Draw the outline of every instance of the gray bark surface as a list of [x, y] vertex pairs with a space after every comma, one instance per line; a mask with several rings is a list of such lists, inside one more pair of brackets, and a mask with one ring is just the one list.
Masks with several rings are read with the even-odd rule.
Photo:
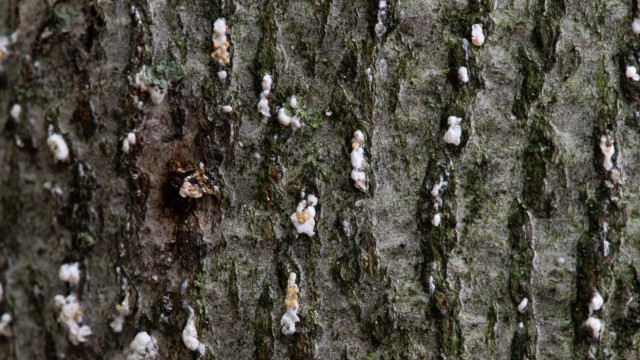
[[[199, 338], [209, 359], [633, 359], [640, 358], [639, 190], [640, 184], [640, 84], [624, 77], [627, 64], [639, 67], [640, 39], [630, 30], [638, 5], [629, 1], [457, 1], [389, 0], [384, 35], [376, 37], [378, 1], [368, 0], [124, 0], [66, 1], [6, 0], [0, 2], [0, 35], [19, 34], [0, 67], [0, 277], [5, 293], [0, 312], [12, 314], [12, 336], [0, 338], [0, 359], [123, 359], [136, 333], [146, 331], [157, 339], [161, 359], [198, 358], [181, 342], [189, 306], [194, 308]], [[61, 264], [78, 261], [83, 274], [78, 291], [86, 323], [95, 333], [79, 346], [70, 344], [52, 299], [70, 291], [57, 275]], [[141, 66], [156, 67], [164, 61], [181, 69], [162, 104], [155, 105], [131, 83]], [[222, 16], [228, 21], [232, 56], [224, 83], [216, 75], [223, 68], [211, 59], [213, 22]], [[288, 272], [298, 273], [300, 319], [296, 335], [280, 334]], [[358, 192], [350, 177], [351, 138], [357, 129], [365, 132], [368, 190]], [[297, 235], [290, 219], [303, 193], [318, 196], [316, 236]], [[276, 122], [275, 112], [293, 94], [305, 106], [306, 126], [294, 133]], [[183, 199], [178, 192], [185, 177], [196, 172], [201, 162], [213, 193], [197, 199]], [[55, 162], [46, 142], [50, 127], [65, 138], [72, 155], [67, 163]], [[595, 289], [605, 298], [604, 308], [591, 314], [604, 324], [598, 340], [583, 325], [589, 315], [588, 305]], [[264, 73], [272, 74], [271, 118], [265, 122], [256, 110]], [[121, 333], [113, 333], [109, 326], [127, 291], [136, 301]], [[462, 143], [456, 147], [442, 141], [449, 115], [462, 117]], [[434, 199], [430, 192], [441, 176], [450, 184], [442, 192], [442, 224], [433, 227]], [[614, 170], [604, 170], [599, 138], [607, 134], [615, 141]], [[462, 47], [475, 23], [483, 24], [486, 41], [482, 47]], [[138, 142], [128, 154], [121, 151], [122, 139], [135, 130]], [[462, 86], [457, 79], [458, 66], [467, 66], [472, 81]], [[8, 115], [16, 102], [24, 109], [18, 122]], [[530, 302], [523, 314], [515, 309], [525, 296]], [[146, 103], [140, 111], [132, 98], [137, 95]], [[235, 108], [231, 114], [220, 110], [227, 103]]]

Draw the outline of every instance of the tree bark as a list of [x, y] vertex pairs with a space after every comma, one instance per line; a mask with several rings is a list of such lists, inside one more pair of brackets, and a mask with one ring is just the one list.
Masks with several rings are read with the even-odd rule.
[[[625, 76], [628, 66], [639, 67], [640, 40], [630, 29], [638, 11], [636, 1], [446, 1], [388, 0], [386, 9], [376, 0], [124, 0], [64, 1], [7, 0], [0, 2], [0, 36], [18, 35], [0, 65], [0, 266], [5, 295], [0, 310], [12, 315], [12, 335], [0, 338], [2, 359], [124, 359], [135, 335], [144, 330], [157, 339], [160, 359], [199, 358], [183, 344], [182, 333], [192, 307], [206, 359], [631, 359], [640, 357], [639, 214], [640, 83]], [[76, 292], [92, 335], [76, 347], [70, 342], [53, 297]], [[289, 272], [298, 273], [300, 318], [295, 335], [284, 336], [280, 329]], [[289, 218], [305, 193], [318, 196], [315, 236], [298, 235]], [[356, 129], [365, 133], [367, 191], [359, 191], [350, 177], [352, 138]], [[229, 28], [230, 64], [221, 64], [211, 58], [214, 20], [225, 17]], [[275, 112], [296, 94], [304, 126], [296, 132], [277, 123]], [[141, 67], [150, 68], [153, 86], [168, 86], [165, 101], [155, 106], [148, 94], [133, 86]], [[71, 151], [67, 162], [55, 161], [46, 141], [51, 133], [62, 134]], [[265, 120], [257, 111], [264, 74], [274, 77], [269, 102], [271, 117]], [[61, 264], [80, 262], [81, 282], [70, 288], [57, 275]], [[461, 117], [462, 137], [458, 146], [443, 142], [449, 116]], [[109, 326], [127, 293], [133, 306], [120, 334]], [[613, 169], [605, 169], [601, 138], [605, 135], [614, 144]], [[181, 197], [180, 190], [186, 179], [206, 193], [200, 198]], [[487, 41], [481, 46], [471, 44], [471, 26], [480, 23]], [[590, 313], [589, 304], [596, 290], [605, 299], [603, 308]], [[590, 316], [603, 322], [596, 339], [584, 323]], [[123, 141], [131, 131], [137, 136], [128, 153], [123, 150]], [[471, 81], [460, 83], [457, 69], [466, 66]], [[19, 118], [10, 115], [14, 103], [23, 108]]]

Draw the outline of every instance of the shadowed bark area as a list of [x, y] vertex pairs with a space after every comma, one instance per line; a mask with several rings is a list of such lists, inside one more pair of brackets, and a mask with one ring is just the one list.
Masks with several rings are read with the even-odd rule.
[[[89, 0], [4, 0], [0, 4], [0, 276], [4, 291], [0, 314], [11, 314], [11, 334], [0, 331], [0, 358], [125, 359], [134, 336], [144, 330], [157, 340], [158, 359], [199, 358], [183, 344], [183, 331], [192, 313], [205, 359], [568, 359], [640, 357], [640, 252], [640, 105], [640, 83], [625, 74], [630, 65], [640, 70], [640, 40], [630, 26], [639, 14], [637, 1], [451, 1], [377, 0]], [[83, 344], [72, 345], [53, 298], [76, 292], [84, 322], [93, 332]], [[289, 217], [308, 194], [317, 196], [315, 236], [298, 235]], [[299, 311], [295, 334], [284, 336], [280, 330], [290, 272], [297, 273]], [[351, 178], [354, 131], [364, 133], [366, 191], [358, 189]], [[295, 95], [303, 127], [296, 131], [279, 124], [276, 114]], [[53, 133], [60, 134], [70, 149], [67, 161], [56, 161], [46, 141]], [[57, 276], [61, 264], [79, 262], [80, 284], [69, 286]], [[226, 18], [228, 47], [212, 43], [214, 21]], [[460, 143], [444, 142], [451, 116], [460, 117]], [[109, 326], [126, 300], [131, 306], [120, 333]], [[472, 25], [481, 24], [486, 42], [475, 47], [470, 36]], [[271, 118], [265, 118], [256, 109], [262, 95], [267, 99]], [[595, 291], [605, 300], [601, 309], [589, 309]], [[605, 147], [613, 145], [612, 168], [605, 168]], [[591, 317], [603, 326], [596, 335], [584, 323]], [[274, 80], [268, 94], [262, 93], [265, 73]], [[459, 67], [466, 67], [470, 81], [460, 82]], [[155, 89], [165, 89], [164, 101], [157, 104]], [[227, 63], [221, 57], [220, 46], [230, 53]]]

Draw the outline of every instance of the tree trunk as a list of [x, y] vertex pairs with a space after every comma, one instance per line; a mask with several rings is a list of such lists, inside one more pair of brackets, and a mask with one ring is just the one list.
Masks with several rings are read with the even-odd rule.
[[[640, 159], [640, 83], [626, 76], [629, 65], [639, 67], [640, 41], [630, 28], [637, 13], [636, 1], [452, 1], [388, 0], [386, 9], [379, 0], [130, 0], [61, 1], [9, 0], [0, 2], [0, 36], [18, 35], [0, 65], [0, 225], [2, 282], [5, 295], [0, 310], [12, 315], [12, 335], [0, 339], [2, 358], [124, 359], [136, 334], [144, 330], [156, 339], [160, 359], [199, 358], [183, 344], [183, 330], [193, 308], [196, 328], [207, 359], [632, 359], [640, 357], [639, 215]], [[53, 298], [77, 293], [84, 320], [94, 334], [74, 346]], [[283, 336], [280, 325], [290, 271], [298, 275], [300, 321], [294, 335]], [[315, 236], [298, 234], [290, 217], [305, 194], [317, 195]], [[354, 131], [364, 132], [366, 191], [358, 190], [350, 176]], [[220, 17], [227, 20], [230, 62], [212, 52], [213, 22]], [[61, 264], [80, 263], [81, 283], [69, 286], [57, 276]], [[264, 119], [257, 109], [265, 73], [274, 79], [268, 99], [271, 117]], [[284, 105], [306, 124], [296, 132], [279, 124], [276, 113]], [[443, 141], [450, 115], [461, 118], [462, 140], [457, 146]], [[52, 134], [60, 134], [69, 148], [69, 158], [57, 162], [47, 143]], [[132, 308], [119, 334], [109, 326], [128, 294]], [[481, 24], [487, 42], [475, 47], [470, 36], [473, 24]], [[155, 105], [149, 94], [166, 87], [165, 101]], [[604, 299], [604, 307], [588, 309], [596, 290]], [[146, 89], [134, 86], [137, 74], [147, 75]], [[462, 83], [457, 72], [464, 65], [471, 80]], [[298, 111], [286, 105], [293, 94], [298, 98]], [[615, 149], [610, 169], [603, 153]], [[585, 326], [601, 320], [601, 332]], [[186, 197], [185, 186], [201, 197]]]

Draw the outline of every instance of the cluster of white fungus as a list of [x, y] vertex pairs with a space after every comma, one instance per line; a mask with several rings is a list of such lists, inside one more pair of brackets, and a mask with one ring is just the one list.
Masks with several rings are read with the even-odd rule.
[[21, 106], [17, 103], [13, 105], [10, 110], [10, 115], [17, 123], [18, 121], [19, 123], [22, 110]]
[[233, 107], [230, 105], [225, 105], [221, 107], [222, 111], [225, 113], [231, 113], [233, 111]]
[[522, 299], [522, 300], [517, 307], [518, 312], [523, 313], [524, 313], [528, 305], [529, 300], [526, 297]]
[[592, 315], [593, 311], [597, 311], [601, 309], [604, 303], [603, 299], [597, 290], [594, 290], [591, 300], [589, 304], [589, 315], [588, 319], [584, 323], [585, 327], [590, 331], [592, 337], [597, 340], [599, 338], [602, 328], [602, 324], [601, 320], [593, 316]]
[[54, 156], [54, 160], [61, 162], [66, 162], [69, 160], [69, 156], [70, 152], [66, 142], [62, 135], [52, 132], [52, 128], [50, 126], [50, 133], [47, 139], [47, 143]]
[[294, 132], [303, 125], [299, 116], [297, 109], [297, 100], [295, 95], [292, 95], [289, 101], [289, 105], [294, 112], [292, 115], [287, 114], [287, 110], [284, 105], [278, 110], [277, 117], [278, 122], [283, 126], [290, 126]]
[[471, 34], [471, 38], [472, 44], [478, 47], [482, 46], [484, 44], [485, 38], [483, 31], [482, 25], [478, 24], [474, 24], [473, 26], [472, 24]]
[[[12, 321], [12, 316], [8, 313], [4, 313], [0, 318], [0, 335], [7, 337], [11, 336], [12, 335], [12, 331], [10, 325]], [[2, 303], [3, 299], [4, 292], [2, 284], [0, 284], [0, 303], [1, 301]]]
[[455, 116], [449, 116], [447, 120], [448, 126], [449, 126], [443, 138], [446, 143], [451, 144], [458, 146], [461, 140], [462, 130], [460, 124], [463, 119]]
[[122, 332], [125, 317], [129, 316], [131, 314], [130, 297], [129, 292], [127, 292], [124, 299], [121, 304], [117, 304], [115, 307], [118, 314], [116, 318], [109, 324], [113, 332], [118, 333]]
[[228, 51], [230, 44], [227, 38], [228, 29], [224, 18], [218, 18], [214, 23], [214, 34], [212, 39], [214, 50], [211, 54], [211, 58], [216, 61], [222, 66], [228, 65], [230, 62], [230, 55]]
[[286, 310], [284, 314], [281, 319], [281, 330], [284, 335], [290, 335], [296, 332], [296, 323], [300, 321], [300, 320], [297, 314], [299, 309], [298, 298], [299, 289], [295, 282], [297, 277], [295, 273], [289, 273], [287, 289], [285, 300], [285, 306]]
[[124, 153], [130, 153], [137, 140], [136, 135], [134, 132], [129, 132], [122, 142], [122, 148], [121, 148]]
[[458, 80], [462, 83], [468, 83], [469, 81], [469, 76], [467, 67], [463, 66], [459, 67], [457, 72]]
[[301, 200], [298, 205], [295, 213], [290, 216], [290, 218], [295, 227], [298, 234], [305, 234], [310, 237], [315, 235], [314, 229], [315, 225], [315, 218], [316, 212], [315, 207], [317, 204], [318, 200], [315, 195], [309, 194], [306, 200]]
[[362, 191], [366, 192], [367, 188], [366, 183], [366, 175], [365, 171], [367, 167], [367, 163], [364, 156], [364, 135], [362, 131], [358, 130], [354, 133], [354, 137], [352, 141], [351, 163], [352, 165], [351, 177], [355, 184], [356, 188]]
[[637, 68], [634, 66], [627, 66], [625, 72], [625, 76], [629, 79], [636, 82], [639, 81], [640, 81], [640, 76], [637, 72]]
[[[75, 290], [72, 290], [70, 294], [66, 298], [62, 295], [56, 295], [54, 299], [56, 306], [60, 311], [58, 321], [62, 323], [67, 327], [69, 339], [74, 346], [86, 342], [86, 337], [92, 335], [91, 327], [82, 324], [84, 313], [80, 306]], [[80, 275], [79, 262], [69, 264], [63, 264], [60, 269], [58, 274], [60, 279], [70, 284], [72, 289], [76, 288], [80, 280]]]
[[[166, 90], [155, 86], [150, 86], [146, 84], [148, 78], [146, 65], [143, 65], [135, 76], [133, 86], [138, 89], [143, 93], [148, 92], [152, 101], [155, 105], [162, 103], [166, 95]], [[137, 100], [139, 98], [135, 97], [134, 100], [138, 108], [141, 109], [143, 104], [142, 102]]]
[[434, 185], [431, 191], [431, 194], [433, 198], [434, 209], [436, 213], [433, 217], [431, 222], [433, 226], [438, 227], [441, 222], [441, 215], [439, 210], [442, 205], [442, 199], [440, 195], [441, 191], [449, 184], [440, 177], [439, 182]]
[[605, 170], [610, 171], [613, 167], [612, 157], [615, 152], [615, 148], [613, 144], [613, 141], [610, 136], [603, 135], [600, 140], [600, 149], [604, 157], [603, 166]]
[[9, 46], [13, 44], [17, 41], [18, 35], [17, 31], [16, 30], [10, 37], [4, 36], [0, 36], [0, 64], [8, 57], [10, 53]]
[[268, 102], [268, 96], [270, 95], [272, 84], [272, 78], [270, 74], [265, 74], [261, 83], [262, 92], [260, 94], [260, 99], [257, 107], [258, 111], [266, 118], [270, 117], [270, 114]]
[[636, 17], [632, 23], [631, 27], [634, 34], [639, 35], [640, 35], [640, 19]]
[[182, 333], [182, 339], [184, 344], [189, 350], [193, 351], [197, 351], [202, 356], [205, 352], [205, 345], [198, 340], [198, 336], [197, 331], [195, 325], [195, 316], [193, 308], [189, 306], [188, 308], [189, 312], [189, 317], [185, 326]]
[[374, 30], [378, 39], [379, 39], [385, 34], [387, 30], [385, 24], [384, 26], [384, 21], [386, 17], [387, 11], [387, 1], [385, 0], [380, 0], [378, 3], [377, 22], [374, 28]]
[[127, 355], [126, 360], [153, 360], [157, 359], [158, 355], [157, 342], [155, 338], [151, 336], [146, 332], [143, 331], [138, 333], [132, 342], [130, 343], [129, 348]]

